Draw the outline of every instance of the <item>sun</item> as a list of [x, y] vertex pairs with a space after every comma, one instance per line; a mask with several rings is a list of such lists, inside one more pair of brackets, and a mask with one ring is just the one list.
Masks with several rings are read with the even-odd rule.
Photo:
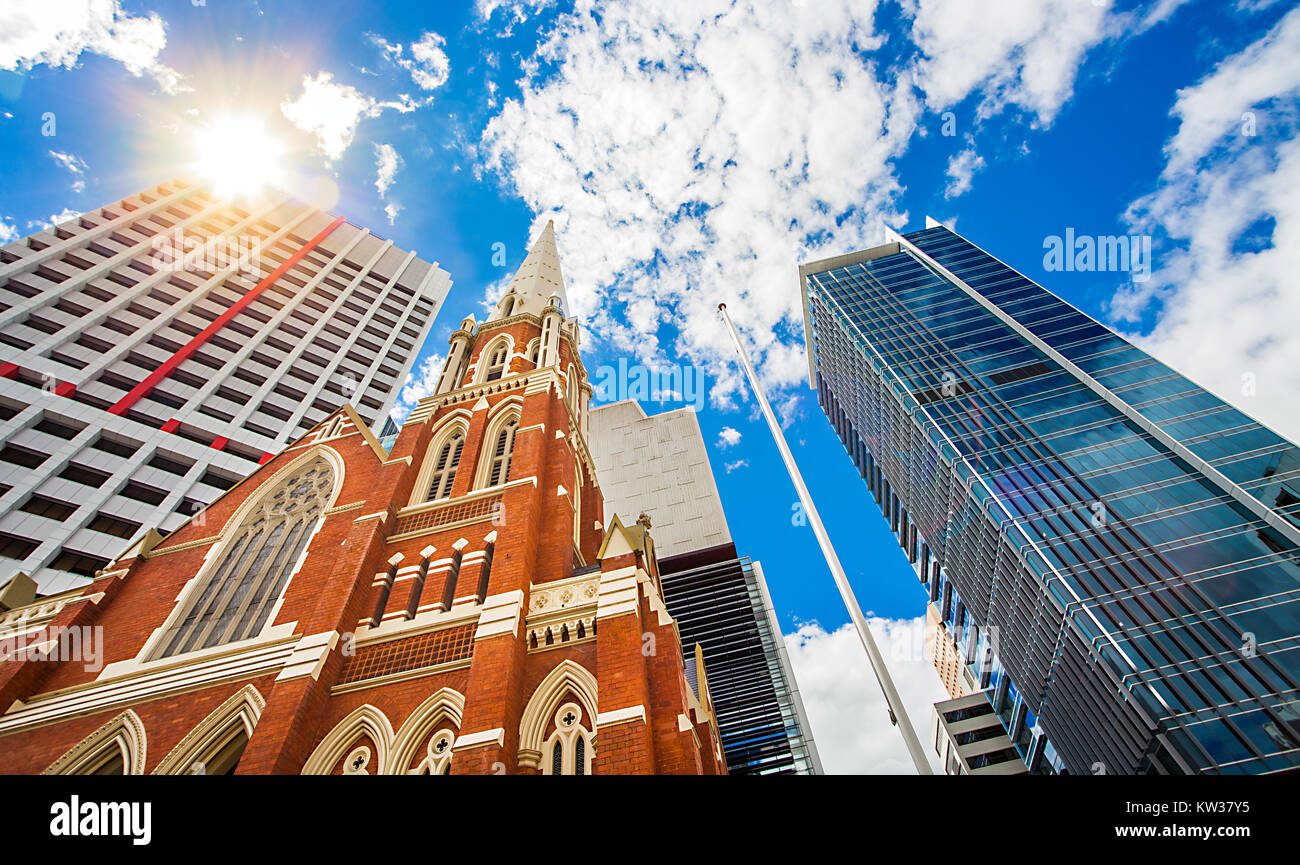
[[223, 197], [247, 197], [255, 194], [265, 187], [282, 185], [284, 176], [280, 161], [286, 151], [283, 144], [265, 129], [265, 125], [254, 117], [220, 117], [194, 134], [196, 172], [212, 184], [214, 193]]

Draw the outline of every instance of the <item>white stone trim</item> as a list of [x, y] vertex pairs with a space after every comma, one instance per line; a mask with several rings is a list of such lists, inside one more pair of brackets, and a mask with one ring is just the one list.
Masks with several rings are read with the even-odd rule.
[[[28, 702], [16, 701], [0, 719], [0, 735], [59, 721], [70, 717], [88, 715], [120, 706], [141, 704], [166, 695], [203, 689], [229, 680], [249, 680], [281, 669], [292, 653], [295, 640], [277, 640], [222, 646], [220, 655], [197, 657], [185, 654], [183, 663], [152, 664], [133, 668], [108, 680], [102, 680], [110, 667], [101, 672], [101, 680], [37, 696]], [[130, 661], [112, 667], [132, 666]]]
[[675, 621], [670, 614], [659, 590], [646, 571], [638, 570], [638, 578], [650, 609], [656, 616], [657, 624], [661, 626], [671, 625]]
[[104, 752], [116, 745], [122, 754], [124, 775], [142, 775], [146, 764], [147, 748], [147, 738], [143, 722], [133, 710], [127, 709], [84, 738], [43, 771], [43, 775], [80, 775], [93, 763], [100, 763]]
[[0, 613], [0, 636], [11, 639], [40, 629], [54, 619], [70, 602], [90, 600], [95, 603], [102, 593], [88, 597], [81, 594], [78, 589], [72, 592], [50, 598], [41, 598], [31, 604]]
[[302, 637], [294, 648], [283, 669], [276, 678], [277, 682], [299, 678], [310, 675], [312, 679], [317, 679], [330, 653], [338, 643], [340, 636], [339, 631], [328, 631]]
[[638, 568], [634, 566], [627, 566], [616, 570], [601, 573], [597, 597], [597, 620], [625, 614], [638, 612]]
[[428, 631], [434, 631], [476, 621], [479, 617], [480, 611], [476, 605], [466, 609], [455, 608], [451, 611], [443, 611], [435, 608], [441, 602], [432, 602], [420, 606], [416, 616], [408, 620], [403, 618], [400, 623], [394, 624], [386, 619], [377, 627], [369, 627], [370, 617], [363, 619], [364, 624], [357, 629], [354, 645], [358, 648], [384, 642], [396, 638], [404, 638]]
[[646, 724], [647, 719], [646, 710], [643, 704], [637, 705], [599, 713], [596, 719], [597, 728], [632, 721], [639, 721]]
[[520, 589], [489, 596], [483, 602], [474, 639], [478, 640], [505, 634], [517, 636], [523, 608], [523, 593]]
[[386, 774], [406, 774], [413, 769], [410, 765], [414, 758], [418, 747], [442, 722], [449, 722], [458, 731], [462, 720], [465, 702], [464, 694], [445, 686], [427, 698], [410, 714], [395, 737], [386, 769]]
[[304, 764], [301, 775], [320, 775], [329, 774], [335, 765], [362, 735], [367, 735], [374, 744], [377, 752], [373, 762], [379, 768], [386, 767], [394, 736], [391, 724], [383, 711], [370, 704], [364, 704], [340, 721], [321, 741]]
[[499, 747], [504, 745], [505, 728], [494, 728], [488, 730], [462, 735], [458, 737], [453, 748], [454, 752], [490, 744], [494, 744]]
[[195, 763], [206, 762], [211, 756], [211, 751], [225, 741], [231, 727], [236, 724], [242, 726], [246, 735], [250, 738], [265, 706], [265, 699], [253, 685], [249, 684], [237, 691], [194, 727], [159, 763], [150, 774], [159, 775], [180, 775], [191, 774]]

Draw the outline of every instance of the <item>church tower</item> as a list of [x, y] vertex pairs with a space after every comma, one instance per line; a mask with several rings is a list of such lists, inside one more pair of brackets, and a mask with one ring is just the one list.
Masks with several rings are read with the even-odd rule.
[[[436, 774], [718, 774], [726, 772], [701, 654], [685, 646], [663, 601], [650, 517], [628, 525], [606, 516], [586, 434], [591, 387], [579, 351], [581, 327], [569, 316], [553, 225], [548, 222], [486, 322], [466, 318], [453, 334], [435, 393], [419, 402], [387, 453], [346, 405], [166, 539], [153, 534], [117, 560], [81, 596], [66, 599], [45, 625], [105, 623], [117, 628], [101, 672], [0, 663], [0, 731], [0, 771], [78, 771], [92, 765], [183, 772], [202, 764], [237, 773]], [[185, 690], [185, 699], [167, 699], [171, 685]], [[142, 694], [139, 703], [100, 695]]]
[[[448, 354], [435, 394], [419, 404], [404, 426], [391, 456], [420, 466], [396, 532], [399, 537], [427, 524], [451, 524], [446, 530], [426, 535], [436, 547], [470, 541], [457, 554], [459, 571], [478, 583], [483, 610], [475, 633], [465, 709], [453, 772], [599, 772], [718, 771], [716, 736], [707, 710], [684, 677], [679, 636], [662, 603], [649, 519], [627, 528], [616, 520], [605, 526], [601, 497], [587, 440], [587, 415], [592, 391], [579, 351], [581, 331], [576, 319], [567, 318], [567, 297], [552, 223], [548, 222], [487, 320], [478, 325], [471, 316], [450, 337]], [[656, 718], [655, 705], [677, 705], [679, 712]], [[459, 525], [490, 515], [472, 531]], [[457, 590], [446, 598], [452, 607], [464, 599]]]

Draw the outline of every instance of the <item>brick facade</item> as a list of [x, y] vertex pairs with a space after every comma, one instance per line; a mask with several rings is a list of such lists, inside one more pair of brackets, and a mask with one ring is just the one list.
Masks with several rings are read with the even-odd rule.
[[[662, 605], [650, 521], [624, 526], [614, 517], [606, 527], [599, 488], [584, 436], [590, 392], [578, 352], [579, 330], [557, 301], [539, 304], [521, 288], [484, 324], [468, 319], [454, 335], [440, 392], [419, 402], [387, 454], [348, 405], [343, 407], [175, 532], [144, 537], [85, 588], [0, 613], [0, 707], [0, 772], [114, 771], [120, 749], [122, 771], [192, 771], [197, 763], [240, 774], [440, 771], [455, 774], [576, 772], [717, 774], [725, 771], [712, 709], [688, 684], [677, 627]], [[162, 647], [203, 609], [242, 598], [253, 616], [260, 567], [274, 575], [283, 551], [238, 559], [238, 537], [272, 533], [275, 502], [289, 514], [302, 490], [288, 483], [314, 464], [333, 482], [305, 549], [253, 636], [168, 655]], [[71, 628], [103, 636], [102, 667], [63, 653], [46, 660], [32, 647]], [[440, 448], [457, 429], [464, 439], [449, 496], [426, 502]], [[514, 439], [505, 482], [484, 482], [510, 420]], [[548, 228], [520, 272], [532, 267], [533, 287], [561, 280], [546, 277]], [[502, 342], [511, 346], [504, 369], [488, 369]], [[213, 614], [212, 634], [227, 626]]]

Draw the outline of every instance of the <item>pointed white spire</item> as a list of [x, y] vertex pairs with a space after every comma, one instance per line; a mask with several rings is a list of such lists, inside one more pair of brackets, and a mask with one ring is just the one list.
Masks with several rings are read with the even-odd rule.
[[552, 297], [558, 295], [563, 312], [567, 316], [567, 298], [554, 233], [553, 221], [548, 220], [547, 224], [534, 242], [521, 266], [510, 283], [493, 318], [527, 312], [540, 316]]

